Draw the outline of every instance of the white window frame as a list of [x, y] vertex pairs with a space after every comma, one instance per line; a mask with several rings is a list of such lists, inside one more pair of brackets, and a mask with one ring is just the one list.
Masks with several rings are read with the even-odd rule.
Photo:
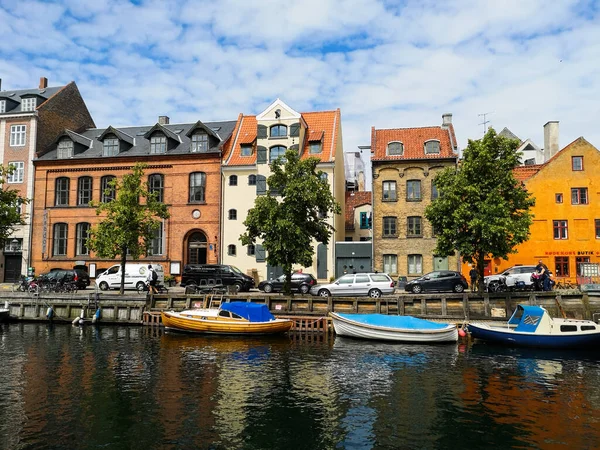
[[0, 100], [0, 113], [5, 113], [6, 111], [6, 100]]
[[11, 125], [10, 132], [10, 146], [15, 147], [26, 146], [26, 135], [27, 125]]
[[160, 256], [164, 254], [164, 222], [161, 222], [160, 227], [154, 231], [154, 235], [151, 241], [148, 254], [151, 256]]
[[21, 105], [21, 111], [25, 112], [26, 111], [33, 111], [36, 109], [37, 105], [37, 99], [34, 97], [30, 97], [28, 98], [22, 98]]
[[423, 273], [423, 259], [422, 255], [418, 254], [411, 254], [407, 256], [408, 264], [408, 275], [418, 275]]
[[393, 254], [384, 254], [383, 257], [383, 269], [384, 273], [391, 274], [396, 274], [398, 273], [397, 268], [397, 255]]
[[81, 256], [89, 255], [89, 249], [87, 246], [86, 241], [88, 237], [90, 228], [90, 223], [86, 222], [81, 222], [76, 224], [76, 256], [83, 255]]
[[12, 165], [16, 168], [15, 169], [12, 173], [13, 174], [8, 175], [7, 180], [8, 183], [21, 183], [23, 182], [24, 172], [24, 162], [20, 161], [18, 162], [9, 162], [9, 166]]
[[57, 148], [57, 159], [62, 159], [71, 158], [73, 155], [73, 151], [74, 145], [73, 141], [67, 138], [64, 138], [59, 141]]

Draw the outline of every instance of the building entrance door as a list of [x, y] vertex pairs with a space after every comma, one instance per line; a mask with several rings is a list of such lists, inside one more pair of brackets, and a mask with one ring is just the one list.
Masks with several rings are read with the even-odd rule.
[[187, 246], [188, 248], [187, 254], [188, 258], [187, 264], [207, 264], [207, 240], [205, 234], [201, 232], [195, 232], [189, 237]]
[[447, 270], [449, 269], [448, 257], [446, 257], [434, 256], [433, 261], [434, 259], [433, 269], [434, 271], [438, 271]]
[[22, 254], [14, 254], [12, 255], [5, 255], [5, 271], [4, 282], [15, 282], [19, 280], [21, 275], [22, 263]]

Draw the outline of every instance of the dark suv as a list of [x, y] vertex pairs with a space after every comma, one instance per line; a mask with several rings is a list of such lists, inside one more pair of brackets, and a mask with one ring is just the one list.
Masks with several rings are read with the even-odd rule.
[[425, 291], [453, 291], [457, 293], [463, 292], [469, 286], [464, 276], [458, 272], [452, 271], [442, 270], [428, 273], [405, 284], [404, 289], [408, 292], [418, 294]]
[[62, 281], [63, 282], [76, 281], [77, 287], [79, 289], [84, 289], [90, 285], [90, 281], [89, 274], [85, 271], [81, 269], [54, 269], [49, 272], [41, 276], [50, 280]]
[[193, 286], [203, 287], [218, 286], [233, 286], [238, 292], [243, 291], [248, 291], [254, 287], [254, 279], [244, 273], [236, 267], [231, 265], [207, 264], [192, 264], [184, 266], [180, 287]]
[[[308, 293], [311, 287], [317, 284], [317, 280], [312, 274], [304, 273], [293, 273], [291, 279], [291, 290], [300, 292], [304, 294]], [[282, 275], [276, 279], [272, 279], [261, 281], [258, 285], [258, 289], [263, 291], [266, 293], [282, 291], [285, 280], [285, 275]]]

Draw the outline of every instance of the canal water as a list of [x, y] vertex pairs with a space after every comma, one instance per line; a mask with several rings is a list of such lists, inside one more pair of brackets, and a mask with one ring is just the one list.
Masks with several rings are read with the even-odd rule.
[[559, 448], [588, 449], [600, 447], [600, 353], [554, 352], [514, 350], [480, 344], [431, 346], [392, 344], [298, 335], [270, 338], [233, 338], [180, 335], [149, 327], [84, 326], [21, 323], [0, 325], [0, 449], [354, 449]]

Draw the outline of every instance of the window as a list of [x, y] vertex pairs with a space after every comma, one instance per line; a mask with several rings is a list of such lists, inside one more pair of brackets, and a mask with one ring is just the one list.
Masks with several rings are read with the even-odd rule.
[[167, 148], [166, 147], [166, 136], [161, 133], [156, 133], [151, 137], [150, 142], [150, 154], [159, 154], [166, 153]]
[[69, 186], [70, 182], [69, 178], [64, 177], [56, 178], [55, 187], [55, 206], [68, 206], [69, 202]]
[[249, 175], [248, 178], [248, 185], [253, 186], [255, 186], [257, 181], [257, 179], [256, 175]]
[[12, 125], [10, 129], [10, 146], [25, 146], [26, 142], [26, 125]]
[[287, 127], [284, 125], [272, 125], [270, 129], [270, 136], [273, 137], [286, 137], [287, 135]]
[[230, 209], [228, 212], [229, 221], [230, 220], [237, 220], [237, 210], [235, 209]]
[[254, 256], [255, 254], [255, 245], [251, 244], [247, 246], [247, 254], [250, 256]]
[[417, 216], [413, 216], [415, 217], [408, 217], [407, 220], [407, 236], [411, 236], [413, 237], [418, 236], [422, 236], [422, 218]]
[[411, 275], [421, 274], [422, 272], [422, 255], [414, 254], [412, 255], [408, 255], [408, 274]]
[[34, 111], [37, 105], [36, 104], [36, 98], [32, 97], [34, 98], [24, 98], [22, 99], [21, 108], [22, 111]]
[[555, 275], [561, 277], [568, 277], [569, 275], [569, 257], [558, 256], [556, 257], [555, 258]]
[[189, 202], [205, 202], [205, 196], [206, 174], [202, 172], [195, 172], [190, 174], [190, 191]]
[[101, 177], [101, 202], [106, 203], [114, 200], [116, 196], [115, 186], [112, 183], [115, 178], [114, 176], [109, 175]]
[[403, 147], [403, 143], [399, 142], [389, 142], [387, 148], [387, 154], [390, 156], [396, 155], [398, 156], [402, 156], [404, 148]]
[[208, 135], [205, 133], [196, 133], [191, 136], [191, 152], [204, 152], [208, 151]]
[[59, 141], [57, 148], [57, 158], [62, 159], [71, 158], [73, 155], [73, 141], [68, 138], [64, 138]]
[[282, 146], [273, 146], [275, 147], [271, 147], [270, 152], [269, 158], [270, 162], [272, 162], [277, 159], [277, 158], [282, 157], [285, 155], [286, 147]]
[[584, 274], [584, 263], [589, 263], [590, 261], [590, 257], [576, 257], [575, 259], [577, 276], [583, 276]]
[[345, 236], [345, 239], [343, 239], [347, 242], [352, 242], [353, 240], [352, 236]]
[[53, 228], [53, 256], [66, 256], [67, 250], [67, 243], [68, 225], [65, 223], [56, 223]]
[[82, 206], [88, 206], [90, 201], [92, 200], [92, 177], [86, 176], [78, 178], [78, 188], [77, 201], [77, 205]]
[[160, 202], [164, 202], [164, 176], [161, 174], [153, 174], [148, 177], [148, 189], [149, 193], [156, 193], [156, 201]]
[[559, 239], [568, 239], [568, 221], [566, 220], [554, 220], [553, 223], [553, 227], [554, 239], [558, 240]]
[[439, 193], [437, 187], [434, 182], [434, 180], [432, 180], [431, 185], [431, 198], [432, 200], [436, 200], [439, 196]]
[[247, 157], [248, 156], [252, 156], [252, 145], [250, 144], [242, 144], [241, 147], [241, 156]]
[[571, 188], [571, 202], [573, 205], [582, 204], [588, 204], [588, 189], [586, 188]]
[[369, 213], [367, 212], [360, 212], [360, 228], [363, 229], [369, 229], [371, 228], [369, 218]]
[[119, 151], [119, 140], [113, 135], [108, 135], [103, 142], [103, 156], [114, 156], [118, 155]]
[[396, 189], [396, 182], [394, 181], [384, 181], [383, 184], [382, 188], [383, 194], [383, 201], [395, 201], [397, 200]]
[[390, 273], [394, 274], [398, 273], [397, 270], [397, 255], [385, 254], [383, 256], [383, 271], [386, 273], [390, 274]]
[[313, 154], [317, 154], [322, 152], [322, 143], [319, 141], [311, 141], [313, 142], [309, 142], [309, 153]]
[[438, 141], [428, 141], [426, 142], [425, 143], [425, 154], [439, 154], [440, 152], [440, 142]]
[[148, 255], [150, 256], [163, 255], [163, 247], [164, 223], [161, 223], [158, 229], [154, 230], [152, 240], [151, 238], [150, 246], [148, 251]]
[[237, 175], [231, 175], [229, 178], [229, 186], [237, 186], [238, 182], [238, 178]]
[[383, 220], [383, 237], [393, 237], [397, 236], [397, 218], [395, 217], [384, 217]]
[[5, 113], [6, 111], [6, 101], [4, 100], [0, 100], [0, 113]]
[[87, 246], [86, 240], [87, 240], [90, 227], [90, 223], [83, 222], [76, 225], [76, 255], [89, 255], [89, 250]]
[[24, 162], [9, 162], [9, 167], [13, 166], [14, 170], [11, 174], [7, 176], [7, 182], [10, 183], [21, 183], [23, 182], [24, 172]]
[[596, 239], [600, 239], [600, 219], [595, 219], [595, 235]]
[[583, 156], [573, 156], [572, 159], [572, 170], [575, 171], [583, 171]]
[[561, 204], [559, 203], [563, 203], [563, 194], [561, 193], [556, 193], [555, 196], [555, 202]]
[[407, 180], [407, 190], [406, 194], [407, 198], [407, 201], [421, 201], [421, 184], [420, 180]]
[[236, 256], [236, 246], [232, 244], [231, 244], [229, 245], [228, 246], [228, 255], [231, 256]]

